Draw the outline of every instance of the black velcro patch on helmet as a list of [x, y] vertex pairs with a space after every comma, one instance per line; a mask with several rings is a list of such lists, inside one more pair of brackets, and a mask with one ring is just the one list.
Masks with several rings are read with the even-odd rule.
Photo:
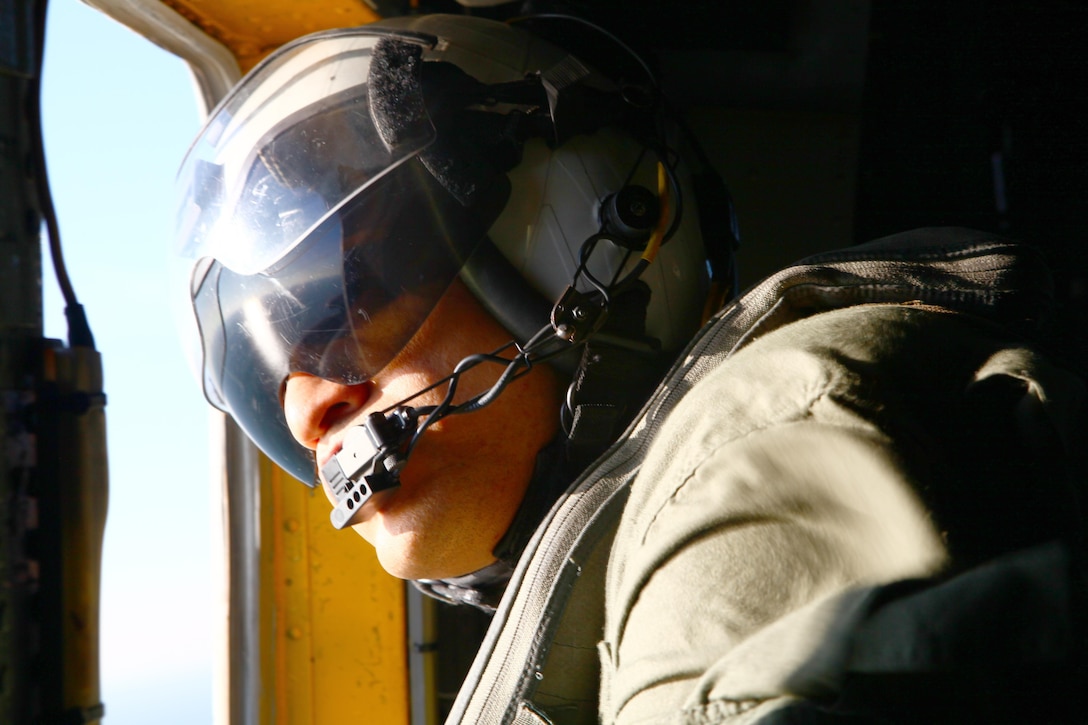
[[368, 89], [368, 98], [374, 123], [386, 144], [391, 148], [397, 146], [404, 137], [415, 134], [420, 124], [429, 123], [423, 97], [421, 81], [422, 46], [392, 39], [382, 39], [375, 46], [372, 58]]

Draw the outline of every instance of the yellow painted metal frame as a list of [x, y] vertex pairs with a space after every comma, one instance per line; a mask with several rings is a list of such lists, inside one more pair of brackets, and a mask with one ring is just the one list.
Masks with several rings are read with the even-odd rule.
[[275, 48], [302, 35], [330, 28], [354, 26], [376, 21], [381, 17], [359, 0], [162, 0], [162, 4], [170, 7], [230, 50], [244, 73]]
[[321, 491], [305, 488], [262, 456], [261, 467], [261, 620], [259, 624], [261, 651], [261, 724], [303, 725], [345, 722], [395, 724], [409, 722], [410, 715], [404, 583], [384, 573], [370, 548], [349, 530], [337, 531], [329, 524], [329, 503]]

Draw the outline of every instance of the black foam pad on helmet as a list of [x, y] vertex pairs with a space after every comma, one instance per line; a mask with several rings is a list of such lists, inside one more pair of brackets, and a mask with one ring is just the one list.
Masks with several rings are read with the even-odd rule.
[[386, 144], [393, 148], [403, 137], [417, 133], [418, 124], [434, 124], [435, 141], [419, 155], [420, 161], [448, 193], [466, 207], [477, 209], [481, 217], [493, 220], [505, 203], [509, 193], [508, 181], [473, 144], [471, 136], [466, 135], [466, 107], [485, 100], [488, 88], [451, 63], [423, 61], [421, 45], [393, 39], [383, 39], [374, 47], [368, 93], [374, 123]]
[[415, 130], [420, 123], [429, 123], [421, 85], [422, 46], [392, 39], [381, 39], [374, 48], [368, 87], [368, 98], [374, 123], [385, 142], [391, 147], [397, 145], [409, 129]]

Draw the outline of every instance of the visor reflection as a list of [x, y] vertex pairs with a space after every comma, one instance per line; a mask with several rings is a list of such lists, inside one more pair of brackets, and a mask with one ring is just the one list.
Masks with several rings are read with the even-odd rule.
[[230, 413], [265, 453], [302, 481], [313, 482], [313, 456], [293, 440], [286, 426], [280, 403], [281, 384], [292, 372], [303, 372], [343, 384], [361, 384], [388, 365], [415, 334], [484, 235], [490, 220], [479, 219], [444, 191], [417, 161], [396, 168], [374, 186], [379, 193], [363, 195], [321, 224], [297, 248], [271, 268], [252, 275], [239, 274], [215, 263], [195, 294], [193, 302], [205, 355], [206, 392], [210, 401]]

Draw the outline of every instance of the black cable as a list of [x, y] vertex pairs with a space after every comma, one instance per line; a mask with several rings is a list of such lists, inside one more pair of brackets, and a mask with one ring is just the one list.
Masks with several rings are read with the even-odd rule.
[[[457, 412], [462, 412], [460, 409], [480, 397], [479, 395], [458, 406], [452, 404], [461, 375], [480, 364], [487, 362], [506, 364], [507, 369], [518, 364], [525, 364], [528, 369], [532, 363], [528, 361], [528, 353], [522, 352], [515, 342], [511, 341], [492, 352], [471, 355], [458, 362], [451, 374], [383, 411], [383, 414], [400, 407], [409, 401], [444, 384], [449, 385], [442, 401], [437, 406], [415, 409], [416, 414], [425, 415], [407, 446], [406, 455], [410, 454], [420, 437], [431, 425], [447, 415]], [[511, 359], [501, 357], [499, 353], [512, 347], [518, 349], [518, 354]], [[504, 379], [500, 376], [500, 382]]]
[[[380, 411], [381, 414], [386, 415], [397, 408], [404, 407], [406, 403], [422, 395], [447, 383], [461, 373], [454, 372], [415, 392], [411, 395], [395, 403]], [[511, 347], [517, 348], [517, 344], [512, 341], [500, 347], [491, 353], [484, 353], [471, 356], [469, 358], [489, 358], [493, 362], [508, 362], [508, 359], [500, 357], [499, 353]]]
[[599, 233], [591, 236], [584, 242], [579, 251], [579, 265], [574, 274], [571, 286], [575, 286], [579, 278], [584, 276], [597, 291], [602, 295], [603, 303], [607, 306], [610, 301], [610, 288], [596, 278], [588, 269], [589, 258], [597, 244], [600, 240], [609, 238], [607, 234]]
[[[412, 399], [443, 384], [449, 385], [443, 400], [437, 405], [414, 409], [412, 413], [425, 417], [414, 433], [406, 448], [405, 456], [409, 455], [422, 435], [432, 424], [449, 415], [471, 413], [490, 405], [505, 389], [509, 384], [531, 371], [534, 365], [545, 362], [568, 351], [571, 345], [556, 338], [550, 325], [541, 328], [523, 347], [512, 341], [490, 353], [471, 355], [461, 360], [450, 375], [388, 408], [383, 413], [402, 406]], [[485, 362], [504, 363], [506, 367], [498, 379], [486, 390], [458, 405], [452, 405], [460, 375]], [[499, 353], [512, 347], [519, 351], [513, 358], [502, 358]], [[553, 345], [556, 349], [543, 353], [549, 345]]]
[[[509, 364], [503, 374], [490, 388], [458, 406], [453, 406], [449, 412], [455, 414], [474, 412], [490, 404], [505, 388], [508, 384], [529, 373], [536, 364], [542, 363], [567, 352], [572, 347], [566, 342], [560, 343], [550, 326], [545, 326], [534, 338], [538, 342], [527, 346]], [[544, 353], [538, 352], [550, 343], [557, 346], [553, 352]], [[585, 343], [575, 343], [576, 347]]]
[[35, 185], [40, 209], [47, 231], [50, 253], [57, 281], [66, 305], [65, 314], [68, 324], [68, 345], [95, 349], [94, 338], [89, 326], [83, 306], [79, 303], [64, 260], [58, 221], [48, 179], [42, 124], [41, 102], [42, 80], [48, 3], [43, 0], [35, 6], [35, 63], [33, 85], [29, 106], [35, 166]]

